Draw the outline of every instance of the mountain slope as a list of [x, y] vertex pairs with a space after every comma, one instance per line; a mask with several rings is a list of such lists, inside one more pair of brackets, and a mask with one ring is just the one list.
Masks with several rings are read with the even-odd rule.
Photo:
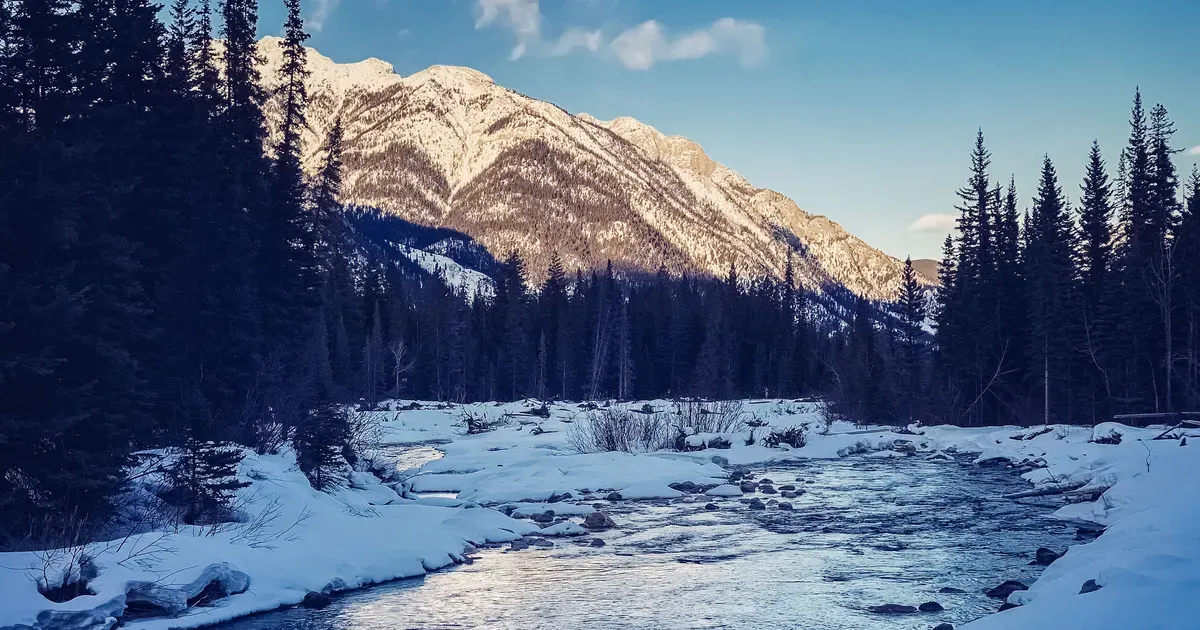
[[[558, 251], [567, 267], [602, 267], [609, 259], [620, 269], [653, 271], [662, 265], [674, 272], [690, 271], [724, 275], [734, 263], [744, 277], [764, 272], [781, 276], [789, 250], [794, 253], [799, 281], [813, 289], [833, 281], [869, 298], [890, 299], [898, 287], [901, 263], [864, 243], [827, 218], [802, 211], [793, 201], [774, 191], [754, 187], [736, 173], [709, 158], [700, 146], [684, 138], [667, 136], [629, 117], [603, 122], [585, 114], [574, 116], [556, 106], [498, 86], [486, 74], [463, 67], [434, 66], [404, 78], [378, 59], [339, 65], [309, 48], [311, 106], [305, 153], [306, 167], [317, 166], [321, 141], [335, 118], [342, 117], [346, 140], [344, 199], [350, 203], [376, 207], [422, 225], [449, 227], [471, 236], [498, 256], [513, 248], [521, 252], [535, 281], [541, 278], [552, 251]], [[281, 60], [278, 38], [263, 38], [259, 48], [268, 63], [262, 74], [269, 85]]]

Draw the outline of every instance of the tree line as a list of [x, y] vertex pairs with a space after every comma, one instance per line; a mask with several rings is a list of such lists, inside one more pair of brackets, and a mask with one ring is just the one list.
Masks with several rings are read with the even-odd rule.
[[990, 177], [990, 157], [981, 131], [971, 154], [970, 175], [959, 194], [957, 231], [946, 238], [940, 269], [941, 285], [928, 309], [935, 335], [929, 344], [912, 344], [918, 308], [908, 282], [897, 307], [901, 325], [887, 331], [852, 330], [850, 335], [860, 347], [883, 337], [901, 352], [873, 352], [853, 364], [852, 374], [886, 374], [885, 379], [863, 378], [837, 401], [860, 417], [879, 421], [921, 419], [967, 425], [1104, 422], [1116, 415], [1200, 411], [1200, 172], [1195, 164], [1184, 183], [1174, 163], [1173, 126], [1162, 104], [1146, 111], [1139, 91], [1134, 98], [1128, 144], [1120, 151], [1115, 175], [1111, 173], [1097, 142], [1092, 144], [1076, 204], [1069, 203], [1050, 156], [1044, 158], [1035, 195], [1024, 209], [1012, 179], [1004, 187]]

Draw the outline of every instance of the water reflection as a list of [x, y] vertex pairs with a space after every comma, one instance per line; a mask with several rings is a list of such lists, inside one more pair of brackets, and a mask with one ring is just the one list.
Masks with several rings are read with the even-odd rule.
[[[869, 628], [926, 630], [943, 621], [961, 623], [996, 610], [998, 603], [979, 592], [1005, 579], [1033, 579], [1038, 570], [1026, 564], [1038, 545], [1065, 549], [1074, 530], [1042, 518], [1050, 508], [1001, 500], [998, 496], [1023, 484], [1011, 472], [908, 460], [887, 462], [855, 459], [771, 468], [763, 474], [780, 483], [801, 483], [809, 492], [791, 501], [796, 510], [749, 511], [737, 499], [720, 500], [721, 511], [705, 511], [704, 500], [616, 505], [612, 511], [622, 528], [602, 535], [608, 546], [598, 549], [586, 546], [588, 540], [562, 541], [552, 550], [485, 551], [477, 563], [415, 580], [397, 582], [345, 595], [324, 611], [287, 610], [224, 625], [227, 630], [300, 629], [493, 628], [519, 630], [583, 627], [591, 629], [646, 628], [799, 628], [829, 630]], [[868, 606], [887, 603], [914, 604], [938, 600], [945, 612], [883, 617], [865, 610]], [[937, 594], [943, 585], [965, 589], [967, 594]]]

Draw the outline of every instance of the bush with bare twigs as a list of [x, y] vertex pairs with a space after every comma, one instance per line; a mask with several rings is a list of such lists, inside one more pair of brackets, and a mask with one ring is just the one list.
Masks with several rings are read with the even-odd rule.
[[694, 433], [726, 433], [743, 431], [747, 426], [743, 402], [737, 401], [703, 402], [699, 401], [681, 401], [676, 404], [676, 411], [673, 415], [672, 425]]
[[642, 414], [621, 409], [607, 408], [589, 412], [580, 420], [573, 423], [568, 431], [567, 440], [571, 448], [581, 453], [589, 453], [619, 451], [633, 453], [670, 449], [673, 444], [670, 419], [666, 414]]

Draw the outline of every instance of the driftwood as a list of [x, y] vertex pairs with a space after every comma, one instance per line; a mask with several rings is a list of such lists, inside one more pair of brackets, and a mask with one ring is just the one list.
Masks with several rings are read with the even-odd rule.
[[1058, 484], [1002, 495], [1006, 499], [1017, 499], [1066, 494], [1079, 489], [1087, 485], [1091, 481], [1078, 481], [1065, 484]]
[[1181, 420], [1179, 423], [1169, 428], [1154, 438], [1154, 440], [1171, 439], [1176, 439], [1173, 437], [1167, 437], [1168, 435], [1181, 428], [1185, 427], [1200, 428], [1200, 422], [1189, 420]]

